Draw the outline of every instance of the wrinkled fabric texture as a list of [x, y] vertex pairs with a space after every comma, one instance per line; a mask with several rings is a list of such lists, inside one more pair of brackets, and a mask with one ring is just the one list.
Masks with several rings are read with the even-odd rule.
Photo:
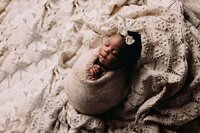
[[[199, 128], [200, 102], [200, 35], [199, 31], [200, 19], [200, 2], [193, 0], [149, 0], [145, 1], [141, 0], [105, 0], [101, 1], [83, 0], [43, 0], [39, 1], [31, 0], [27, 1], [19, 0], [1, 0], [0, 5], [0, 104], [0, 132], [64, 132], [68, 133], [81, 132], [140, 132], [151, 132], [155, 133], [160, 132], [198, 132]], [[133, 72], [133, 78], [131, 84], [131, 90], [126, 99], [118, 106], [106, 113], [100, 116], [85, 115], [77, 112], [69, 102], [64, 90], [61, 84], [70, 71], [77, 58], [89, 50], [98, 47], [109, 36], [116, 33], [118, 30], [125, 31], [127, 30], [139, 32], [142, 38], [142, 52], [137, 67]], [[66, 62], [59, 60], [60, 56], [64, 56]], [[67, 52], [67, 56], [61, 54]]]
[[[105, 71], [98, 79], [94, 80], [88, 79], [89, 71], [90, 67], [92, 67], [96, 60], [97, 60], [98, 56], [99, 47], [93, 50], [90, 50], [79, 57], [75, 64], [73, 65], [72, 70], [68, 73], [63, 82], [63, 84], [65, 91], [70, 103], [80, 112], [84, 114], [88, 114], [92, 115], [96, 114], [100, 114], [115, 106], [120, 103], [127, 94], [128, 90], [128, 86], [125, 81], [125, 73], [124, 69]], [[64, 56], [62, 56], [61, 55], [62, 61]]]

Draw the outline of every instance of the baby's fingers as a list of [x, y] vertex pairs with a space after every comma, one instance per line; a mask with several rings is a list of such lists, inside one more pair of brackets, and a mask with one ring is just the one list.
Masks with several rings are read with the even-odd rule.
[[89, 70], [89, 75], [93, 75], [94, 74], [94, 70], [95, 69], [91, 68]]
[[95, 64], [93, 67], [96, 69], [99, 69], [100, 67], [100, 66]]
[[94, 71], [94, 72], [96, 76], [99, 72], [99, 68], [96, 68]]

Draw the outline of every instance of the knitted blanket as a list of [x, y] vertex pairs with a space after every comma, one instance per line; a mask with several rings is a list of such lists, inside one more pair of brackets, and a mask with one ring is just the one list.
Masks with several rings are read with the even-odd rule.
[[125, 73], [123, 69], [121, 69], [114, 71], [107, 71], [103, 73], [101, 77], [96, 80], [92, 80], [88, 79], [88, 73], [89, 69], [94, 63], [97, 60], [98, 56], [99, 47], [97, 48], [89, 51], [80, 56], [74, 65], [71, 71], [68, 73], [63, 82], [63, 85], [65, 89], [65, 91], [69, 100], [75, 108], [79, 111], [84, 114], [99, 114], [103, 112], [104, 112], [120, 103], [122, 99], [126, 96], [128, 91], [128, 87], [125, 83]]
[[[149, 0], [145, 1], [139, 0], [115, 0], [95, 1], [89, 0], [85, 1], [81, 0], [42, 0], [38, 1], [32, 0], [27, 1], [21, 0], [2, 0], [0, 3], [0, 101], [0, 132], [25, 132], [29, 133], [48, 132], [64, 132], [68, 133], [81, 132], [140, 132], [151, 132], [155, 133], [160, 132], [198, 132], [199, 128], [200, 102], [200, 35], [199, 31], [200, 13], [198, 9], [200, 6], [199, 2], [192, 0], [189, 2], [185, 0]], [[142, 52], [138, 63], [138, 67], [134, 68], [132, 81], [130, 86], [131, 90], [125, 100], [120, 104], [108, 112], [99, 116], [87, 115], [82, 114], [76, 111], [70, 103], [62, 85], [63, 80], [70, 72], [73, 65], [82, 54], [91, 49], [98, 47], [109, 36], [116, 33], [118, 30], [122, 32], [128, 30], [140, 32], [142, 39]], [[65, 50], [68, 56], [64, 56], [64, 61], [59, 60], [60, 56]], [[190, 126], [192, 130], [186, 129]]]

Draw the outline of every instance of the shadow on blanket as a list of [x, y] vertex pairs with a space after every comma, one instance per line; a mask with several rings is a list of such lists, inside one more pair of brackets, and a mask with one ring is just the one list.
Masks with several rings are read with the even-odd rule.
[[[139, 68], [133, 71], [135, 73], [131, 83], [131, 90], [127, 98], [118, 106], [99, 116], [85, 115], [78, 113], [69, 102], [62, 86], [58, 87], [55, 94], [51, 94], [42, 104], [41, 108], [35, 109], [31, 114], [30, 124], [26, 132], [66, 132], [70, 133], [75, 132], [114, 132], [118, 133], [139, 132], [153, 133], [166, 132], [186, 132], [198, 130], [200, 111], [200, 39], [200, 35], [198, 29], [190, 22], [186, 20], [183, 15], [183, 11], [182, 2], [177, 0], [172, 0], [168, 1], [168, 6], [164, 5], [160, 2], [153, 6], [149, 3], [140, 6], [127, 3], [121, 0], [114, 4], [106, 4], [108, 10], [103, 11], [95, 16], [93, 11], [84, 11], [84, 16], [82, 8], [80, 14], [75, 13], [73, 29], [80, 32], [75, 40], [79, 37], [84, 46], [91, 44], [88, 48], [95, 48], [98, 43], [91, 42], [101, 37], [105, 37], [114, 33], [118, 30], [129, 30], [141, 33], [142, 43], [142, 53], [139, 62]], [[64, 71], [62, 66], [58, 66], [54, 68], [54, 74]], [[75, 48], [75, 52], [69, 56], [77, 56], [76, 52], [83, 50], [79, 46], [79, 51]], [[90, 38], [84, 33], [92, 33]], [[112, 12], [114, 8], [118, 8], [115, 13]], [[102, 7], [105, 5], [102, 1]], [[97, 18], [98, 15], [102, 16]], [[79, 7], [77, 3], [76, 7]]]

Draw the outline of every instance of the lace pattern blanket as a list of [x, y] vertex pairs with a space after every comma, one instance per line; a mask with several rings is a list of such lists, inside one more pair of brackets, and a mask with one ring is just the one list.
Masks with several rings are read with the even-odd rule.
[[[53, 0], [30, 1], [16, 0], [2, 0], [0, 3], [0, 101], [0, 132], [37, 132], [64, 132], [68, 133], [83, 132], [163, 132], [178, 131], [179, 127], [190, 122], [200, 116], [200, 41], [199, 24], [200, 20], [199, 3], [192, 0], [190, 4], [184, 0], [180, 1], [176, 0], [149, 0], [145, 1], [139, 0], [112, 0], [98, 1], [68, 0], [70, 1], [61, 0], [57, 1]], [[118, 29], [122, 31], [127, 30], [138, 31], [142, 37], [142, 53], [138, 65], [139, 67], [135, 70], [130, 93], [125, 101], [114, 109], [101, 116], [94, 116], [79, 114], [69, 103], [61, 83], [78, 57], [90, 49], [96, 48], [109, 36], [117, 32]], [[67, 62], [64, 64], [58, 59], [64, 50], [69, 54], [66, 57]]]

